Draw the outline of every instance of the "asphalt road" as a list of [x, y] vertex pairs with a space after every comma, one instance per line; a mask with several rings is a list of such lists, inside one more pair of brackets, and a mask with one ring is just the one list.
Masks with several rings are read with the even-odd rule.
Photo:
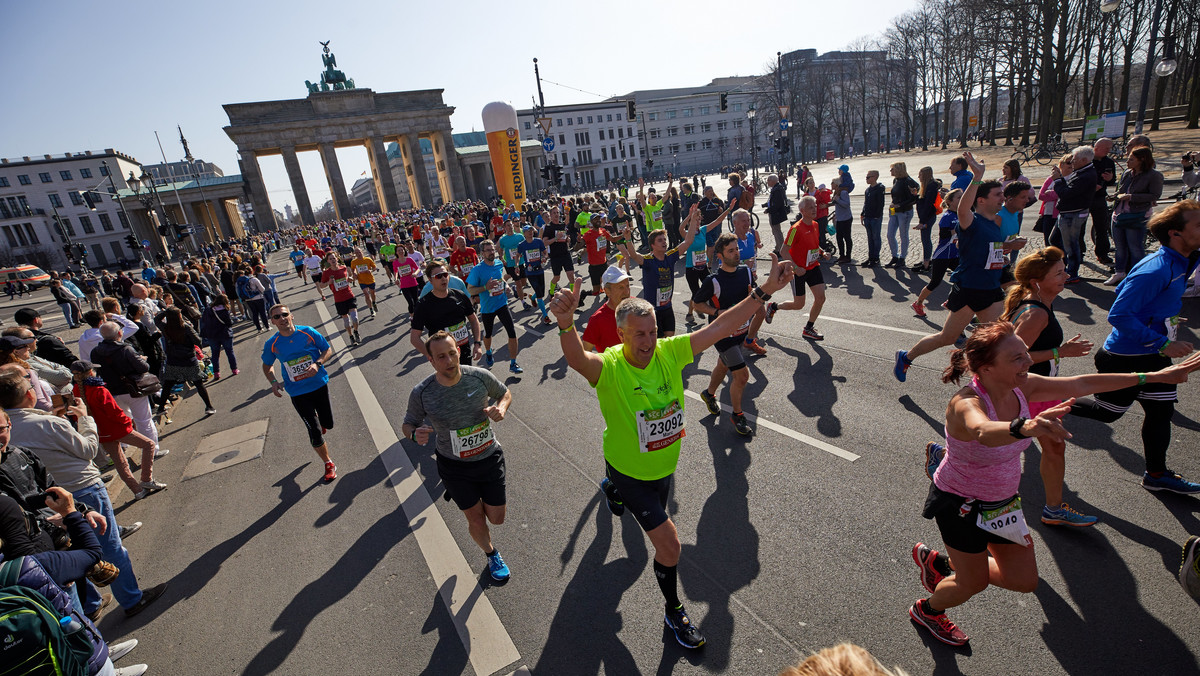
[[[533, 313], [518, 314], [523, 377], [509, 375], [503, 349], [493, 370], [514, 390], [514, 403], [498, 430], [508, 461], [508, 520], [492, 532], [514, 575], [506, 585], [493, 585], [460, 512], [442, 499], [431, 450], [396, 441], [410, 389], [432, 369], [409, 348], [403, 299], [394, 286], [383, 286], [380, 317], [363, 323], [361, 347], [341, 348], [331, 371], [336, 426], [328, 438], [341, 475], [331, 486], [321, 482], [321, 468], [288, 401], [271, 397], [257, 363], [266, 334], [239, 324], [236, 346], [243, 373], [211, 385], [219, 413], [206, 419], [194, 393], [182, 402], [163, 436], [172, 453], [156, 463], [156, 476], [171, 488], [137, 504], [117, 493], [118, 520], [147, 523], [127, 544], [143, 585], [171, 582], [165, 597], [133, 620], [109, 612], [99, 626], [112, 641], [135, 635], [142, 643], [128, 661], [146, 661], [157, 674], [310, 674], [336, 672], [407, 674], [510, 673], [525, 666], [535, 674], [773, 674], [813, 650], [850, 640], [914, 674], [1198, 673], [1197, 604], [1183, 593], [1174, 577], [1186, 534], [1200, 532], [1197, 499], [1150, 493], [1141, 488], [1140, 413], [1136, 408], [1112, 426], [1071, 418], [1065, 499], [1102, 523], [1081, 531], [1042, 526], [1035, 516], [1043, 500], [1036, 446], [1027, 453], [1022, 488], [1039, 561], [1040, 585], [1032, 595], [990, 589], [950, 615], [973, 638], [967, 649], [945, 647], [908, 621], [907, 606], [924, 595], [908, 551], [917, 540], [942, 547], [935, 525], [919, 516], [928, 485], [922, 469], [924, 444], [941, 434], [944, 407], [954, 389], [939, 381], [945, 350], [921, 359], [902, 385], [891, 377], [892, 354], [940, 326], [945, 284], [932, 296], [929, 322], [914, 318], [907, 304], [925, 279], [908, 273], [833, 266], [826, 269], [830, 295], [818, 327], [828, 339], [818, 344], [800, 338], [806, 312], [783, 312], [760, 334], [770, 354], [751, 360], [746, 410], [758, 418], [756, 436], [745, 440], [693, 399], [687, 400], [687, 432], [671, 508], [683, 542], [681, 593], [709, 644], [695, 653], [680, 648], [662, 625], [662, 600], [650, 568], [652, 549], [631, 517], [613, 518], [598, 493], [602, 423], [594, 392], [565, 366], [554, 330], [544, 337]], [[181, 483], [182, 469], [202, 437], [259, 418], [270, 420], [263, 457]], [[1093, 282], [1069, 288], [1055, 305], [1066, 332], [1100, 343], [1108, 332], [1103, 311], [1113, 296], [1094, 265], [1084, 271]], [[1200, 391], [1191, 383], [1182, 386], [1168, 463], [1185, 476], [1200, 478]], [[302, 323], [337, 332], [313, 290], [289, 278], [280, 291]], [[684, 372], [690, 392], [704, 388], [716, 356], [709, 350]], [[36, 296], [52, 330], [64, 326], [45, 291]], [[1065, 375], [1091, 372], [1090, 357], [1066, 361]], [[1195, 299], [1186, 301], [1184, 316], [1200, 311]], [[852, 462], [821, 444], [858, 456]], [[5, 319], [18, 303], [3, 302]]]

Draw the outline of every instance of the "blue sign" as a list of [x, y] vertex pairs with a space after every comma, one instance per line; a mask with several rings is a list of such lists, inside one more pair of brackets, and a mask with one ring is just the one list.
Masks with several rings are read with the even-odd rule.
[[147, 248], [150, 246], [150, 242], [147, 238], [142, 240], [142, 245]]
[[785, 132], [788, 128], [789, 123], [787, 119], [780, 119], [779, 123], [780, 129]]
[[545, 152], [553, 152], [556, 146], [554, 139], [551, 137], [547, 137], [541, 142]]

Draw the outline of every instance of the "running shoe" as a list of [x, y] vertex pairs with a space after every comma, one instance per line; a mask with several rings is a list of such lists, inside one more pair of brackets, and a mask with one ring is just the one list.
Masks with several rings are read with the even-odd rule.
[[893, 372], [896, 379], [900, 382], [906, 382], [906, 373], [912, 363], [907, 356], [907, 351], [903, 350], [897, 350]]
[[964, 633], [952, 622], [948, 618], [944, 612], [936, 615], [925, 612], [922, 601], [918, 601], [909, 608], [910, 618], [930, 631], [935, 638], [949, 645], [960, 646], [964, 645], [969, 641], [969, 637]]
[[1069, 507], [1064, 501], [1059, 507], [1044, 506], [1042, 511], [1041, 520], [1044, 524], [1083, 527], [1091, 526], [1098, 522], [1098, 517], [1085, 515]]
[[719, 416], [721, 412], [720, 406], [714, 395], [705, 390], [700, 393], [700, 395], [710, 414]]
[[489, 349], [485, 354], [485, 362], [490, 369], [494, 364], [494, 358], [492, 353]]
[[324, 481], [331, 482], [337, 478], [337, 472], [336, 465], [331, 461], [325, 463]]
[[511, 575], [510, 570], [497, 549], [494, 549], [492, 554], [487, 555], [489, 572], [494, 581], [501, 582], [507, 581]]
[[354, 332], [354, 337], [356, 344], [361, 344], [362, 341], [361, 336], [357, 328]]
[[978, 328], [979, 324], [976, 319], [972, 319], [965, 328], [965, 332], [974, 332]]
[[936, 563], [940, 554], [923, 543], [919, 542], [912, 548], [912, 558], [920, 569], [920, 580], [923, 587], [930, 593], [934, 593], [937, 586], [946, 576], [937, 570]]
[[1166, 491], [1186, 495], [1200, 494], [1200, 484], [1189, 481], [1177, 474], [1168, 470], [1158, 477], [1154, 477], [1148, 471], [1143, 474], [1141, 485], [1148, 490], [1155, 491]]
[[695, 322], [695, 318], [694, 313], [690, 312], [685, 315], [685, 323], [691, 324]]
[[699, 629], [689, 619], [682, 605], [677, 608], [668, 609], [664, 616], [664, 622], [674, 633], [677, 641], [681, 646], [691, 649], [701, 648], [706, 642]]
[[963, 333], [954, 341], [954, 347], [957, 349], [963, 349], [966, 344], [968, 339], [965, 333]]
[[806, 339], [816, 341], [820, 341], [824, 340], [824, 336], [815, 329], [815, 327], [806, 327], [803, 329], [802, 336]]
[[601, 483], [602, 490], [605, 495], [608, 507], [615, 516], [621, 516], [624, 512], [625, 508], [615, 485], [607, 477], [603, 477]]
[[214, 381], [216, 381], [220, 379], [220, 373], [218, 372], [214, 372], [212, 379]]
[[754, 353], [760, 356], [765, 356], [767, 353], [766, 349], [756, 342], [758, 341], [750, 340], [752, 341], [744, 341], [744, 347]]
[[778, 303], [774, 302], [770, 302], [767, 306], [766, 315], [765, 321], [769, 324], [773, 322], [773, 318], [778, 310]]
[[511, 372], [515, 374], [523, 374], [523, 369], [519, 366], [515, 360], [511, 360], [509, 367]]
[[1069, 285], [1077, 284], [1083, 281], [1080, 277], [1070, 277], [1065, 283]]
[[945, 455], [945, 447], [937, 442], [929, 442], [926, 446], [926, 454], [925, 471], [928, 478], [932, 481], [935, 472], [943, 459]]
[[1184, 589], [1195, 599], [1200, 600], [1200, 536], [1191, 535], [1183, 546], [1183, 559], [1179, 574], [1179, 580]]
[[212, 415], [216, 413], [216, 409], [210, 406], [205, 409], [205, 414], [208, 415]]
[[925, 318], [927, 315], [923, 303], [916, 301], [910, 306], [914, 312], [917, 317]]
[[744, 413], [733, 413], [731, 418], [735, 431], [741, 435], [748, 436], [753, 432], [752, 428], [748, 425]]
[[232, 374], [236, 376], [237, 374], [238, 376], [240, 372], [239, 369], [235, 368], [233, 369], [232, 370]]

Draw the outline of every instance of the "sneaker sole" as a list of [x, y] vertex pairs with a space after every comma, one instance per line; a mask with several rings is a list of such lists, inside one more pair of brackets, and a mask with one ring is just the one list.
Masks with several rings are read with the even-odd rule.
[[678, 631], [676, 629], [669, 620], [668, 616], [664, 615], [664, 624], [670, 629], [676, 640], [682, 647], [690, 649], [697, 649], [703, 647], [707, 642], [703, 639], [698, 643], [694, 645], [686, 643], [680, 639]]
[[1048, 518], [1042, 515], [1041, 520], [1043, 524], [1055, 526], [1089, 527], [1095, 525], [1099, 521], [1085, 522], [1076, 522], [1062, 519]]
[[936, 639], [945, 644], [960, 647], [969, 642], [969, 637], [961, 642], [957, 642], [949, 639], [944, 638], [935, 630], [931, 627], [910, 607], [909, 612], [910, 618], [919, 625], [925, 628]]
[[1156, 492], [1160, 491], [1164, 491], [1182, 495], [1196, 495], [1200, 494], [1200, 489], [1188, 491], [1179, 490], [1163, 486], [1152, 486], [1146, 485], [1144, 482], [1140, 485], [1147, 490]]

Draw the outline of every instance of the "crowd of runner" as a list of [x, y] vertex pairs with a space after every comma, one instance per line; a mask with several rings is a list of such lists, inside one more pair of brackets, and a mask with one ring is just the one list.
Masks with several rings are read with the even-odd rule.
[[[685, 432], [683, 369], [712, 346], [718, 358], [701, 398], [711, 415], [723, 415], [716, 391], [729, 376], [729, 423], [740, 436], [755, 434], [743, 410], [749, 360], [767, 355], [756, 334], [782, 311], [808, 309], [802, 337], [816, 342], [830, 265], [853, 265], [850, 196], [857, 186], [846, 165], [828, 189], [803, 174], [795, 219], [780, 176], [769, 175], [764, 196], [731, 173], [723, 199], [712, 185], [670, 180], [662, 193], [641, 183], [624, 191], [511, 203], [461, 202], [310, 226], [236, 242], [207, 257], [96, 278], [96, 294], [81, 291], [63, 274], [51, 288], [70, 327], [86, 322], [94, 332], [76, 354], [42, 329], [35, 311], [20, 310], [0, 345], [0, 402], [13, 420], [6, 455], [38, 452], [27, 410], [44, 409], [81, 450], [55, 479], [110, 526], [99, 544], [106, 561], [128, 563], [99, 471], [111, 461], [138, 500], [167, 487], [151, 477], [153, 458], [162, 454], [150, 405], [157, 405], [161, 423], [177, 385], [192, 384], [215, 415], [203, 383], [219, 377], [221, 351], [237, 376], [232, 326], [250, 320], [258, 331], [274, 329], [261, 348], [262, 372], [276, 396], [288, 395], [331, 482], [338, 476], [325, 436], [334, 426], [326, 364], [337, 355], [328, 335], [301, 324], [277, 292], [275, 279], [295, 274], [299, 297], [331, 301], [349, 350], [361, 343], [360, 324], [380, 313], [378, 290], [395, 285], [403, 299], [411, 346], [434, 370], [409, 393], [402, 434], [420, 448], [432, 444], [446, 497], [461, 510], [495, 580], [512, 575], [491, 536], [506, 512], [504, 454], [494, 425], [508, 413], [513, 392], [491, 372], [498, 352], [519, 375], [518, 318], [556, 328], [565, 362], [594, 388], [605, 424], [600, 487], [614, 516], [629, 511], [655, 547], [653, 569], [664, 598], [664, 621], [682, 646], [698, 649], [706, 641], [678, 594], [680, 536], [666, 509]], [[875, 170], [866, 173], [861, 221], [870, 250], [859, 266], [879, 266], [886, 206], [891, 268], [907, 266], [909, 229], [919, 229], [922, 257], [911, 269], [930, 276], [911, 308], [924, 318], [926, 300], [949, 273], [944, 329], [897, 353], [892, 374], [904, 383], [914, 359], [953, 345], [943, 381], [960, 385], [947, 407], [944, 437], [926, 445], [925, 469], [931, 481], [923, 513], [939, 526], [944, 552], [918, 542], [911, 551], [928, 596], [911, 605], [909, 616], [943, 642], [961, 646], [969, 639], [945, 614], [990, 585], [1030, 593], [1039, 577], [1018, 491], [1022, 452], [1037, 439], [1047, 499], [1040, 518], [1051, 526], [1088, 527], [1099, 521], [1062, 501], [1068, 413], [1113, 423], [1137, 401], [1144, 412], [1145, 489], [1200, 495], [1200, 485], [1168, 469], [1167, 457], [1177, 385], [1200, 366], [1200, 353], [1177, 335], [1183, 296], [1193, 293], [1200, 246], [1200, 203], [1190, 199], [1167, 205], [1149, 148], [1134, 148], [1126, 171], [1118, 174], [1100, 142], [1065, 155], [1039, 191], [1010, 163], [995, 177], [968, 152], [952, 161], [953, 184], [943, 187], [925, 167], [913, 181], [903, 163], [892, 164], [890, 196]], [[1052, 306], [1066, 285], [1078, 283], [1085, 222], [1090, 218], [1097, 258], [1106, 261], [1110, 230], [1117, 243], [1108, 337], [1100, 347], [1063, 333]], [[65, 498], [32, 479], [0, 485], [26, 512], [68, 511]], [[117, 599], [129, 615], [162, 594], [127, 581]], [[1179, 579], [1198, 595], [1197, 537], [1188, 541]], [[1094, 355], [1096, 374], [1059, 376], [1060, 360]], [[80, 618], [97, 619], [106, 601], [92, 589], [75, 603]], [[1025, 210], [1040, 201], [1038, 248], [1022, 223]], [[141, 448], [141, 480], [134, 478], [119, 444]], [[277, 248], [286, 253], [292, 271], [269, 273], [266, 255]], [[51, 541], [13, 552], [6, 536], [4, 557], [55, 549]], [[754, 224], [759, 205], [767, 215], [771, 247]], [[681, 262], [688, 292], [675, 297]], [[492, 341], [499, 323], [507, 342]], [[161, 390], [141, 377], [157, 374]]]

